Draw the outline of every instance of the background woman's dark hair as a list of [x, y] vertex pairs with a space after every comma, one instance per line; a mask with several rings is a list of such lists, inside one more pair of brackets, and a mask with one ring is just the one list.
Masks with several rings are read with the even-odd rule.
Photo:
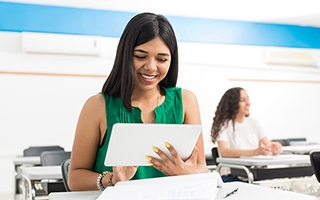
[[171, 55], [171, 62], [169, 70], [166, 76], [159, 84], [161, 88], [166, 87], [175, 87], [176, 85], [178, 73], [178, 50], [176, 37], [172, 27], [169, 22], [164, 16], [151, 13], [142, 13], [133, 17], [128, 23], [120, 39], [118, 46], [114, 64], [112, 69], [106, 81], [103, 86], [102, 91], [104, 93], [115, 98], [120, 97], [124, 106], [128, 112], [132, 112], [131, 99], [134, 87], [134, 76], [132, 60], [133, 56], [133, 51], [136, 46], [143, 44], [159, 36], [169, 48]]
[[240, 91], [245, 89], [239, 87], [235, 87], [230, 89], [225, 92], [220, 101], [217, 107], [214, 118], [213, 119], [213, 124], [211, 130], [211, 138], [213, 143], [215, 143], [218, 136], [220, 132], [222, 127], [227, 124], [232, 119], [233, 129], [235, 124], [235, 119], [239, 109], [240, 93]]

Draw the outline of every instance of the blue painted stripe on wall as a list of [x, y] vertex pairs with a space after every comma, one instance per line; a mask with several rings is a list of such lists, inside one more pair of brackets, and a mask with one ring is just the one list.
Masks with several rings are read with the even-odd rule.
[[[0, 31], [13, 31], [20, 32], [24, 31], [87, 35], [95, 35], [107, 37], [120, 37], [123, 30], [128, 21], [137, 13], [91, 9], [28, 4], [4, 2], [0, 2]], [[226, 44], [249, 45], [264, 46], [274, 46], [304, 48], [320, 48], [320, 28], [299, 26], [248, 22], [185, 17], [172, 16], [166, 16], [172, 24], [177, 36], [179, 42], [185, 42], [215, 43]]]

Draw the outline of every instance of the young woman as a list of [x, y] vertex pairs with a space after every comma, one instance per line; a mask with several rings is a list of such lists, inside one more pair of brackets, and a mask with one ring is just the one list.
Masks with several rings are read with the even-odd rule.
[[[217, 142], [219, 153], [221, 157], [231, 157], [250, 156], [278, 154], [282, 152], [282, 145], [278, 142], [273, 142], [269, 141], [257, 121], [250, 117], [249, 118], [250, 110], [250, 103], [248, 94], [243, 88], [238, 87], [227, 90], [222, 97], [217, 107], [211, 131], [211, 135], [213, 143]], [[225, 168], [221, 170], [222, 178], [224, 182], [240, 180], [230, 175], [230, 169]]]
[[175, 175], [192, 174], [207, 171], [204, 153], [202, 134], [201, 134], [191, 155], [186, 161], [182, 160], [171, 145], [167, 143], [167, 147], [174, 159], [169, 159], [160, 149], [154, 149], [162, 160], [147, 156], [150, 166], [126, 166], [108, 167], [104, 166], [104, 162], [112, 128], [115, 123], [151, 123], [174, 124], [201, 124], [198, 104], [195, 95], [187, 90], [175, 87], [178, 74], [178, 54], [176, 37], [170, 24], [164, 16], [150, 13], [141, 13], [132, 18], [127, 25], [120, 39], [113, 68], [103, 87], [102, 92], [89, 98], [83, 107], [78, 122], [72, 151], [68, 182], [71, 190], [96, 190], [115, 185], [118, 181]]

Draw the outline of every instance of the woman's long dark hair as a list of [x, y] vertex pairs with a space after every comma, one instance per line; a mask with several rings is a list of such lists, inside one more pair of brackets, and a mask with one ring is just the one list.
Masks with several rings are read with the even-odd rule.
[[236, 87], [230, 89], [225, 92], [220, 101], [217, 107], [214, 118], [213, 119], [213, 124], [211, 130], [211, 138], [213, 143], [215, 143], [218, 136], [220, 132], [222, 127], [228, 123], [231, 119], [234, 128], [236, 116], [238, 112], [239, 108], [240, 95], [240, 91], [245, 89], [240, 87]]
[[178, 74], [178, 50], [176, 37], [172, 27], [168, 20], [164, 16], [151, 13], [142, 13], [133, 17], [128, 23], [120, 39], [118, 46], [114, 64], [112, 70], [103, 86], [102, 91], [104, 93], [115, 98], [120, 97], [125, 108], [128, 112], [132, 112], [131, 101], [131, 97], [133, 93], [135, 80], [134, 81], [133, 62], [133, 52], [135, 47], [150, 41], [158, 36], [163, 40], [170, 50], [171, 56], [171, 62], [169, 70], [166, 76], [159, 84], [160, 88], [167, 87], [175, 87], [176, 85]]

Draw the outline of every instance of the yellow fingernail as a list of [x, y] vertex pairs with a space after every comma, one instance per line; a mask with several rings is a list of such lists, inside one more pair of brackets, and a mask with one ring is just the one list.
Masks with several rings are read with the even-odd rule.
[[165, 143], [166, 147], [169, 148], [170, 146], [170, 144], [166, 142]]
[[155, 147], [153, 147], [154, 152], [156, 152], [157, 154], [158, 150], [156, 147]]
[[152, 166], [153, 164], [154, 163], [148, 162], [148, 164]]
[[152, 159], [148, 156], [146, 156], [146, 159], [150, 160]]

